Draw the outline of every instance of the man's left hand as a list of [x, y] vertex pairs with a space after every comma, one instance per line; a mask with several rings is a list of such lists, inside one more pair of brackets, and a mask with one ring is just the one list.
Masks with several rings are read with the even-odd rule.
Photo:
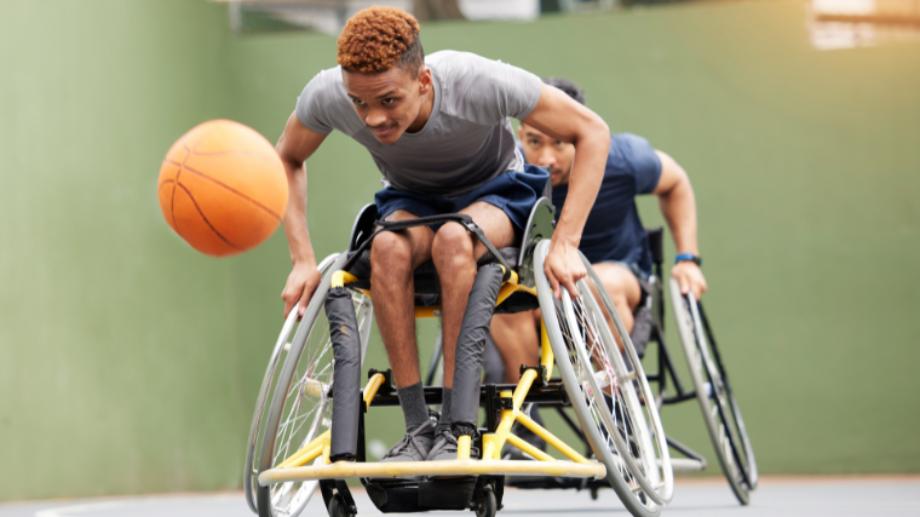
[[703, 293], [707, 291], [708, 287], [704, 276], [700, 268], [696, 263], [689, 261], [681, 261], [674, 265], [671, 270], [671, 276], [677, 281], [682, 295], [689, 293], [693, 295], [695, 299], [699, 300]]
[[558, 241], [554, 239], [551, 243], [544, 264], [544, 271], [551, 285], [555, 298], [561, 298], [561, 288], [565, 288], [573, 298], [577, 296], [575, 284], [586, 276], [587, 272], [578, 252], [578, 247], [563, 241]]

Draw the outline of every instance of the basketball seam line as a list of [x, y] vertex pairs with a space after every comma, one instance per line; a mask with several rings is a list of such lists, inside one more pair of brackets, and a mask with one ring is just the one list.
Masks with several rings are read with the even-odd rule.
[[175, 198], [176, 186], [179, 185], [179, 179], [182, 172], [184, 163], [187, 159], [189, 155], [187, 146], [183, 145], [187, 153], [185, 157], [183, 157], [183, 163], [177, 163], [170, 161], [170, 162], [179, 167], [174, 178], [174, 183], [170, 201], [170, 214], [173, 223], [173, 227], [177, 233], [179, 232], [177, 220], [175, 216]]
[[190, 167], [184, 164], [183, 168], [212, 182], [223, 187], [228, 190], [236, 194], [257, 206], [275, 218], [280, 220], [282, 218], [272, 210], [258, 201], [226, 184], [207, 175], [207, 174]]
[[[177, 165], [182, 169], [185, 169], [198, 175], [244, 198], [265, 211], [275, 218], [280, 220], [281, 216], [277, 214], [272, 210], [263, 204], [247, 195], [222, 182], [221, 181], [211, 177], [203, 172], [193, 168], [184, 163], [192, 153], [191, 149], [186, 145], [183, 146], [189, 154], [186, 157], [181, 164], [175, 162], [171, 160], [164, 160], [170, 163]], [[178, 173], [177, 175], [177, 185], [178, 183]]]
[[176, 186], [185, 192], [204, 221], [219, 238], [229, 246], [237, 250], [243, 249], [228, 240], [221, 232], [216, 229], [203, 212], [197, 203], [192, 194], [185, 186], [177, 182]]

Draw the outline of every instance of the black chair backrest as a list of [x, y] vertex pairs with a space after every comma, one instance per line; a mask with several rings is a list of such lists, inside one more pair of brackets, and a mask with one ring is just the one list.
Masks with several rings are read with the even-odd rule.
[[664, 231], [662, 227], [646, 229], [646, 236], [652, 258], [657, 270], [660, 271], [664, 260], [663, 239]]
[[644, 287], [646, 296], [642, 303], [647, 305], [650, 310], [653, 330], [649, 337], [654, 341], [661, 343], [664, 326], [663, 279], [664, 246], [663, 248], [664, 232], [663, 227], [645, 228], [646, 238], [653, 264], [653, 277]]
[[366, 239], [368, 239], [375, 229], [375, 224], [379, 215], [375, 203], [370, 203], [363, 206], [360, 210], [353, 224], [349, 242], [349, 246], [348, 251], [354, 251], [360, 247]]

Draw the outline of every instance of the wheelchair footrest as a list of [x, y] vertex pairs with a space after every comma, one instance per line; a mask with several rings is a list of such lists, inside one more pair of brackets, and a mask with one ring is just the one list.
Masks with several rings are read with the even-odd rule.
[[315, 479], [381, 478], [446, 477], [492, 475], [547, 476], [585, 478], [602, 478], [606, 476], [606, 469], [604, 465], [595, 461], [580, 463], [560, 460], [546, 461], [524, 460], [471, 460], [448, 460], [413, 462], [358, 462], [340, 461], [325, 465], [285, 468], [276, 468], [264, 471], [259, 476], [259, 484], [265, 486], [274, 483]]

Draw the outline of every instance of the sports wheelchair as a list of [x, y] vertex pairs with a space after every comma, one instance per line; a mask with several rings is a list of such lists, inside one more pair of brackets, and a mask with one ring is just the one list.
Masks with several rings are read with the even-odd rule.
[[[533, 208], [519, 247], [497, 250], [467, 215], [450, 214], [396, 222], [378, 222], [376, 208], [370, 204], [357, 216], [348, 250], [321, 262], [322, 279], [299, 322], [292, 311], [283, 325], [263, 380], [251, 426], [244, 472], [244, 490], [251, 509], [262, 517], [298, 516], [318, 485], [330, 516], [354, 516], [358, 512], [345, 479], [360, 479], [372, 501], [382, 512], [472, 509], [479, 517], [492, 517], [501, 507], [506, 475], [602, 480], [610, 485], [633, 516], [656, 516], [672, 497], [673, 479], [668, 448], [654, 396], [632, 344], [590, 264], [582, 256], [589, 275], [577, 284], [578, 295], [554, 298], [543, 268], [552, 231], [553, 207], [544, 197]], [[480, 262], [457, 344], [452, 414], [476, 414], [485, 409], [485, 425], [472, 435], [459, 435], [457, 460], [413, 462], [365, 462], [365, 424], [371, 407], [399, 405], [388, 372], [371, 369], [362, 390], [359, 379], [373, 316], [369, 287], [369, 246], [378, 231], [399, 231], [414, 225], [436, 225], [448, 221], [460, 223], [489, 250]], [[518, 384], [481, 384], [483, 350], [492, 313], [537, 309], [542, 311], [540, 364], [526, 366]], [[525, 404], [572, 407], [591, 454], [582, 454], [521, 411]], [[436, 273], [430, 262], [415, 270], [416, 317], [438, 317], [439, 296]], [[534, 432], [565, 460], [557, 458], [510, 433], [515, 422]], [[500, 451], [510, 445], [532, 459], [502, 460]], [[424, 391], [427, 404], [441, 403], [441, 387], [427, 386]], [[482, 452], [480, 459], [471, 457], [473, 445]]]

